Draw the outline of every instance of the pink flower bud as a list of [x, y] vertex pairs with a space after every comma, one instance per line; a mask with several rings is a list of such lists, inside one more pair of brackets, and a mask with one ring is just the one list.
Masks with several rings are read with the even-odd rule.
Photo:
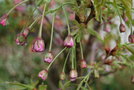
[[74, 41], [72, 36], [70, 35], [69, 35], [65, 38], [64, 42], [64, 46], [70, 48], [74, 46]]
[[81, 60], [80, 64], [81, 68], [87, 68], [87, 64], [85, 60]]
[[134, 35], [129, 35], [129, 37], [128, 38], [130, 43], [134, 43]]
[[46, 80], [48, 75], [48, 71], [46, 70], [41, 70], [43, 71], [39, 72], [38, 77], [39, 77], [43, 80]]
[[33, 43], [32, 47], [32, 51], [35, 52], [43, 52], [45, 50], [45, 46], [44, 41], [42, 38], [36, 38]]
[[63, 71], [60, 75], [60, 79], [63, 80], [65, 80], [66, 76], [64, 72]]
[[70, 72], [70, 75], [71, 81], [75, 81], [78, 76], [78, 74], [76, 70], [72, 69]]
[[51, 63], [53, 60], [53, 54], [50, 52], [46, 54], [44, 58], [44, 62]]
[[120, 32], [125, 32], [126, 30], [125, 25], [121, 23], [119, 28], [120, 30]]
[[27, 28], [23, 30], [22, 34], [26, 37], [28, 36], [29, 32], [29, 30], [31, 29]]
[[7, 22], [7, 19], [8, 15], [7, 14], [3, 15], [0, 19], [0, 23], [2, 26], [6, 26]]
[[15, 40], [17, 45], [22, 45], [20, 46], [26, 45], [26, 37], [21, 33], [22, 34], [18, 34], [16, 40]]

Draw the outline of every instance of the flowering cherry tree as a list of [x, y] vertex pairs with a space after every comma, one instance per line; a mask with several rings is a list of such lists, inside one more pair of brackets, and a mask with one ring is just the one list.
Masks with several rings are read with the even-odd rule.
[[[28, 7], [32, 7], [32, 14], [30, 18], [33, 21], [29, 21], [24, 29], [20, 33], [16, 35], [15, 43], [19, 46], [25, 46], [29, 44], [27, 41], [31, 35], [32, 29], [36, 27], [38, 33], [30, 48], [31, 52], [36, 53], [40, 53], [42, 56], [42, 63], [47, 64], [44, 68], [40, 68], [41, 71], [36, 75], [38, 79], [36, 84], [28, 85], [17, 83], [17, 85], [21, 85], [25, 88], [29, 90], [47, 90], [47, 84], [45, 83], [50, 75], [54, 76], [54, 73], [50, 72], [52, 67], [59, 67], [54, 70], [58, 72], [58, 80], [55, 81], [60, 84], [53, 90], [59, 89], [57, 90], [90, 90], [94, 82], [98, 79], [102, 77], [126, 68], [134, 68], [134, 50], [133, 46], [134, 46], [133, 19], [133, 11], [134, 13], [133, 5], [133, 0], [13, 0], [14, 6], [0, 18], [0, 23], [4, 28], [6, 25], [10, 25], [9, 19], [11, 14], [14, 10], [22, 14], [27, 12]], [[61, 48], [59, 52], [55, 51], [57, 48]], [[133, 79], [132, 77], [132, 82], [134, 82]], [[48, 40], [44, 39], [47, 38]]]

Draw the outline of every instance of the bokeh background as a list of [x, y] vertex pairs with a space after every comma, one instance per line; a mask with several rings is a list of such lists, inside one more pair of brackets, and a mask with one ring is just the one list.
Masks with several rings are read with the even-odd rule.
[[[22, 13], [15, 10], [10, 16], [9, 20], [8, 21], [9, 24], [8, 25], [4, 27], [0, 25], [0, 90], [21, 90], [16, 88], [16, 86], [9, 84], [9, 82], [14, 82], [16, 81], [21, 83], [28, 84], [33, 80], [33, 82], [36, 82], [38, 79], [38, 72], [44, 67], [44, 63], [42, 63], [42, 54], [32, 53], [30, 49], [32, 42], [32, 41], [36, 35], [37, 37], [37, 33], [33, 28], [33, 34], [32, 32], [28, 40], [28, 45], [23, 47], [19, 46], [17, 46], [15, 42], [16, 34], [18, 33], [32, 21], [32, 19], [30, 19], [30, 7], [26, 12]], [[96, 79], [95, 82], [92, 87], [93, 90], [134, 90], [134, 84], [131, 83], [131, 76], [134, 75], [134, 71], [126, 68], [125, 69], [120, 71], [113, 74], [107, 75], [109, 76], [101, 77], [100, 79]], [[9, 10], [13, 5], [13, 4], [12, 0], [0, 0], [0, 16], [1, 16]], [[53, 82], [53, 81], [57, 81], [57, 75], [56, 78], [54, 73], [52, 76], [51, 74], [46, 83], [48, 84], [50, 89], [48, 90], [56, 90], [56, 88], [58, 89], [57, 85], [55, 86]], [[52, 72], [52, 73], [59, 72], [54, 69]], [[34, 27], [36, 28], [35, 29], [39, 27], [38, 25]], [[55, 64], [59, 65], [56, 63], [55, 63]], [[53, 80], [51, 79], [52, 77], [53, 79]], [[55, 87], [55, 89], [52, 88]]]

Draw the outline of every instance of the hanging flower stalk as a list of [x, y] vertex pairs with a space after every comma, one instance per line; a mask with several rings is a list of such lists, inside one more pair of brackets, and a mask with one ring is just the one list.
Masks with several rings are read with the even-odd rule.
[[32, 51], [35, 52], [44, 52], [45, 48], [44, 40], [42, 38], [42, 34], [43, 22], [46, 8], [46, 4], [45, 3], [42, 15], [41, 23], [39, 31], [38, 36], [34, 41], [32, 47]]
[[53, 60], [53, 55], [51, 49], [52, 51], [52, 46], [53, 38], [54, 28], [55, 16], [56, 13], [54, 13], [53, 18], [52, 24], [51, 35], [49, 49], [49, 51], [46, 55], [45, 53], [44, 62], [51, 63]]

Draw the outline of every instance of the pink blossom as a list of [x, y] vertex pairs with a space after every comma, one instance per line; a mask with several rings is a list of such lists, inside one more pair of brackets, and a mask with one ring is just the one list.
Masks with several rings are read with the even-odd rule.
[[7, 14], [3, 15], [0, 19], [0, 23], [2, 26], [6, 26], [7, 22], [7, 19], [8, 15]]
[[3, 26], [6, 26], [6, 23], [7, 19], [6, 18], [2, 20], [1, 20], [0, 24]]
[[80, 68], [87, 68], [87, 64], [85, 60], [81, 60], [80, 66], [82, 67]]
[[69, 35], [65, 38], [64, 42], [64, 46], [70, 48], [74, 46], [74, 41], [72, 36], [70, 35]]
[[75, 81], [78, 76], [78, 74], [76, 70], [72, 69], [70, 72], [70, 75], [71, 81]]
[[32, 51], [35, 52], [43, 52], [45, 50], [45, 46], [44, 41], [42, 38], [36, 38], [33, 43], [32, 47]]
[[53, 54], [50, 52], [46, 54], [44, 58], [44, 62], [51, 63], [53, 60]]
[[28, 36], [29, 32], [29, 30], [31, 29], [27, 28], [23, 30], [22, 34], [26, 37]]
[[19, 35], [18, 33], [16, 40], [15, 40], [17, 45], [22, 45], [20, 46], [26, 45], [26, 38], [21, 32]]
[[48, 71], [46, 70], [41, 70], [43, 71], [39, 72], [38, 77], [39, 77], [43, 80], [46, 80], [48, 75]]

